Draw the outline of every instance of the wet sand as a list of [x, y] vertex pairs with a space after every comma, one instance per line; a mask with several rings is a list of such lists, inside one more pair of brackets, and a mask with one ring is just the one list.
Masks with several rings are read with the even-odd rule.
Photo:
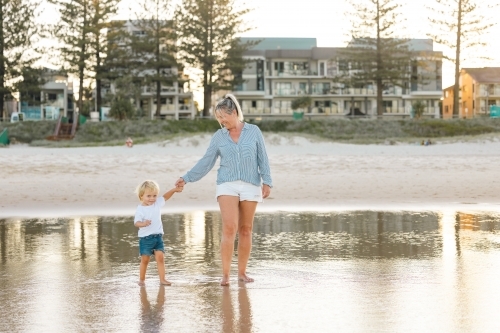
[[91, 217], [60, 219], [0, 220], [0, 290], [1, 332], [226, 332], [382, 332], [497, 333], [500, 329], [497, 318], [500, 289], [497, 285], [500, 272], [500, 214], [471, 214], [449, 210], [434, 212], [409, 212], [358, 211], [347, 213], [263, 213], [256, 215], [253, 251], [247, 270], [256, 282], [245, 284], [236, 282], [236, 257], [233, 264], [230, 288], [218, 285], [221, 271], [219, 249], [221, 222], [219, 213], [201, 212], [164, 215], [167, 278], [174, 283], [171, 287], [160, 287], [154, 261], [149, 264], [145, 289], [137, 286], [139, 263], [136, 231], [131, 217]]
[[[440, 143], [429, 146], [413, 144], [383, 145], [358, 145], [327, 142], [298, 136], [266, 134], [265, 138], [271, 165], [274, 186], [270, 198], [258, 207], [260, 212], [284, 210], [309, 211], [366, 209], [405, 210], [437, 209], [442, 206], [483, 210], [500, 210], [500, 138], [494, 137], [473, 142]], [[29, 217], [52, 216], [119, 215], [132, 214], [137, 203], [133, 190], [144, 179], [155, 179], [165, 191], [202, 156], [210, 140], [209, 134], [178, 138], [165, 142], [128, 147], [40, 148], [16, 145], [0, 150], [2, 169], [0, 184], [3, 195], [0, 204], [0, 217], [24, 216]], [[165, 207], [165, 213], [218, 209], [214, 196], [217, 166], [201, 181], [187, 185], [183, 193], [174, 196]]]

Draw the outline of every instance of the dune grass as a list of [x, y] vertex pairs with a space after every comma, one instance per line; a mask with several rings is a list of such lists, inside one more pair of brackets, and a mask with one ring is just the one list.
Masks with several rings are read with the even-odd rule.
[[[278, 133], [290, 133], [308, 135], [331, 141], [358, 143], [378, 143], [386, 141], [408, 141], [422, 139], [429, 139], [460, 137], [470, 137], [488, 134], [500, 134], [500, 119], [478, 118], [466, 120], [461, 119], [447, 120], [436, 119], [406, 120], [339, 119], [305, 120], [300, 121], [290, 120], [276, 120], [248, 121], [259, 126], [263, 132]], [[56, 125], [56, 121], [28, 121], [16, 123], [0, 123], [0, 131], [7, 127], [9, 131], [9, 137], [17, 142], [28, 143], [34, 146], [60, 147], [79, 146], [104, 146], [123, 145], [126, 137], [132, 137], [135, 144], [161, 141], [170, 139], [177, 136], [193, 133], [212, 133], [221, 127], [216, 121], [211, 119], [204, 119], [188, 120], [184, 119], [179, 121], [171, 120], [144, 120], [122, 121], [88, 122], [80, 126], [74, 139], [56, 142], [44, 140], [47, 136], [51, 135]]]

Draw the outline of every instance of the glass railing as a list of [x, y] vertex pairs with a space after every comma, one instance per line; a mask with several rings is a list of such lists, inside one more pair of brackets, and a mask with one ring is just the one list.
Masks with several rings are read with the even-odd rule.
[[24, 113], [24, 119], [27, 120], [40, 120], [42, 119], [41, 112], [41, 107], [39, 106], [22, 106], [21, 108], [21, 112]]

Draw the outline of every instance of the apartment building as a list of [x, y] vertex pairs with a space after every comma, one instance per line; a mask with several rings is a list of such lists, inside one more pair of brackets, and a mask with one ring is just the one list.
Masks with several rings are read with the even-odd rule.
[[500, 67], [485, 67], [483, 68], [465, 68], [461, 69], [459, 80], [459, 106], [457, 112], [453, 114], [453, 96], [454, 86], [450, 86], [443, 90], [443, 119], [456, 118], [471, 118], [481, 116], [489, 116], [490, 107], [495, 105], [500, 106]]
[[[244, 54], [245, 59], [252, 60], [242, 74], [246, 82], [235, 88], [234, 94], [240, 101], [245, 115], [249, 117], [270, 116], [279, 116], [292, 114], [292, 101], [301, 96], [309, 96], [313, 99], [311, 107], [304, 111], [313, 116], [341, 116], [354, 115], [376, 116], [376, 86], [369, 82], [362, 88], [347, 88], [338, 83], [337, 78], [346, 64], [339, 61], [339, 53], [345, 48], [327, 47], [317, 47], [315, 38], [242, 38], [243, 42], [250, 40], [260, 42]], [[411, 78], [399, 86], [388, 87], [383, 93], [385, 110], [384, 116], [410, 116], [413, 102], [420, 100], [427, 106], [423, 116], [440, 117], [439, 104], [442, 94], [441, 80], [442, 53], [434, 51], [432, 40], [422, 39], [413, 39], [409, 41], [410, 50], [414, 51], [419, 61], [411, 64]], [[415, 78], [426, 77], [425, 81]]]
[[21, 97], [19, 102], [20, 106], [19, 110], [23, 113], [24, 120], [53, 120], [58, 119], [59, 115], [63, 115], [65, 117], [72, 118], [74, 113], [73, 92], [73, 82], [68, 80], [68, 76], [64, 71], [55, 69], [44, 68], [42, 72], [42, 78], [45, 83], [40, 88], [40, 96], [31, 96], [31, 101], [24, 101]]
[[[194, 106], [193, 93], [190, 88], [188, 76], [182, 73], [179, 73], [176, 67], [162, 69], [162, 74], [175, 80], [171, 85], [161, 85], [160, 101], [156, 101], [156, 86], [142, 86], [139, 100], [137, 101], [137, 107], [141, 109], [144, 115], [149, 118], [153, 119], [155, 115], [157, 102], [161, 104], [160, 114], [161, 118], [173, 118], [178, 119], [183, 117], [194, 118], [196, 111]], [[113, 26], [119, 26], [130, 34], [140, 37], [145, 33], [138, 24], [133, 21], [114, 21]], [[101, 92], [102, 96], [114, 92], [116, 88], [113, 82], [104, 82]], [[143, 70], [135, 74], [139, 77], [143, 77], [154, 74], [152, 69], [147, 70]], [[175, 41], [163, 41], [166, 43], [161, 47], [162, 51], [169, 44]], [[119, 46], [128, 47], [124, 40]]]

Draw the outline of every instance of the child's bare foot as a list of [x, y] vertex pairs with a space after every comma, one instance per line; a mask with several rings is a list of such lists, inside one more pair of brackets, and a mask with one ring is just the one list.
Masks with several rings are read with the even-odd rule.
[[170, 286], [171, 284], [172, 283], [166, 280], [163, 280], [159, 282], [161, 283], [159, 284], [163, 285]]
[[221, 286], [229, 286], [229, 276], [223, 276], [220, 283]]
[[139, 280], [138, 285], [142, 287], [145, 286], [145, 281], [143, 280]]
[[239, 280], [240, 281], [249, 283], [250, 282], [254, 282], [254, 279], [247, 276], [246, 273], [242, 273], [244, 274], [239, 274], [238, 278]]

